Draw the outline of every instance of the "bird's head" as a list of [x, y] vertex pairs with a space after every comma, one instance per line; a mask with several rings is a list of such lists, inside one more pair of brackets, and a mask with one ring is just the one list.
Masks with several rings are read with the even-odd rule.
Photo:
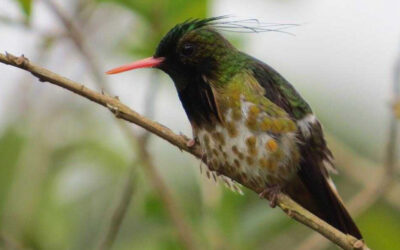
[[225, 17], [213, 17], [211, 18], [189, 20], [174, 27], [166, 34], [160, 42], [153, 56], [148, 58], [131, 63], [111, 70], [106, 73], [110, 74], [114, 74], [134, 69], [151, 67], [158, 68], [169, 74], [174, 81], [178, 90], [183, 89], [189, 84], [190, 80], [197, 76], [209, 79], [214, 79], [220, 76], [222, 71], [221, 64], [225, 68], [231, 64], [230, 60], [237, 50], [220, 34], [213, 27], [218, 20]]
[[[216, 101], [216, 94], [227, 94], [230, 86], [239, 81], [231, 81], [232, 77], [243, 70], [247, 72], [255, 62], [253, 58], [239, 51], [230, 44], [218, 31], [257, 32], [280, 31], [291, 26], [287, 24], [275, 24], [261, 23], [255, 19], [251, 19], [235, 21], [223, 20], [225, 16], [202, 19], [195, 19], [184, 22], [173, 27], [161, 40], [153, 56], [110, 70], [107, 74], [113, 74], [139, 68], [158, 68], [167, 73], [173, 80], [181, 101], [190, 121], [198, 127], [221, 120]], [[246, 84], [240, 82], [235, 87], [235, 91]]]

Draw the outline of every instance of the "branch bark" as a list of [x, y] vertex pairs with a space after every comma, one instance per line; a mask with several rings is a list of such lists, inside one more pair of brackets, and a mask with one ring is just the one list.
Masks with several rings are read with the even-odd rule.
[[88, 66], [98, 85], [102, 88], [108, 88], [107, 83], [104, 78], [101, 74], [100, 65], [98, 64], [94, 54], [91, 51], [87, 45], [84, 39], [81, 31], [77, 25], [75, 25], [74, 21], [54, 2], [50, 0], [42, 0], [54, 13], [60, 20], [65, 28], [68, 35], [71, 39], [78, 50], [87, 63]]
[[[118, 124], [120, 129], [126, 136], [130, 144], [134, 149], [138, 146], [138, 160], [143, 167], [149, 181], [160, 197], [172, 222], [175, 226], [179, 238], [186, 249], [193, 250], [197, 249], [195, 243], [193, 230], [186, 221], [180, 208], [176, 203], [168, 187], [154, 165], [147, 149], [148, 133], [139, 137], [129, 128], [127, 123], [120, 121]], [[103, 90], [110, 94], [109, 85], [96, 59], [94, 54], [86, 42], [85, 38], [81, 29], [82, 25], [77, 25], [74, 18], [69, 17], [67, 13], [58, 5], [52, 0], [43, 0], [59, 19], [63, 25], [66, 33], [75, 46], [77, 50], [86, 62], [91, 72], [95, 79], [97, 85]], [[133, 179], [134, 164], [130, 168], [129, 178], [123, 190], [121, 198], [112, 216], [110, 224], [106, 230], [105, 237], [100, 240], [100, 249], [106, 250], [111, 248], [124, 218], [131, 200]]]
[[[25, 70], [31, 73], [41, 81], [51, 83], [66, 89], [101, 105], [107, 108], [117, 116], [117, 117], [133, 123], [162, 138], [180, 149], [189, 153], [201, 159], [201, 152], [198, 144], [191, 147], [187, 146], [188, 138], [183, 135], [177, 135], [170, 129], [139, 114], [120, 102], [118, 98], [107, 96], [89, 89], [83, 85], [52, 72], [31, 62], [24, 56], [17, 57], [8, 53], [4, 54], [0, 53], [0, 62]], [[303, 208], [292, 200], [291, 198], [284, 194], [280, 194], [277, 198], [278, 206], [290, 217], [316, 231], [344, 249], [368, 249], [365, 243], [349, 235], [344, 234], [331, 226]], [[258, 193], [262, 191], [248, 185], [247, 187]]]
[[[393, 112], [390, 112], [389, 121], [388, 134], [383, 166], [376, 169], [374, 174], [369, 173], [370, 176], [374, 176], [374, 179], [380, 180], [377, 182], [372, 182], [363, 176], [361, 178], [365, 188], [357, 194], [350, 200], [348, 208], [352, 213], [357, 215], [362, 213], [374, 204], [380, 198], [385, 195], [391, 190], [395, 183], [396, 165], [395, 167], [396, 159], [396, 155], [398, 144], [398, 122], [396, 118], [400, 117], [400, 103], [399, 99], [400, 93], [400, 55], [396, 61], [394, 67], [392, 87], [391, 90], [393, 106]], [[328, 242], [322, 238], [317, 234], [312, 234], [298, 246], [297, 250], [315, 249], [318, 245], [320, 249], [325, 248]], [[351, 168], [345, 168], [348, 172]], [[373, 183], [373, 185], [368, 184]]]
[[100, 250], [106, 250], [111, 249], [112, 245], [116, 238], [123, 220], [124, 219], [131, 201], [134, 189], [134, 172], [137, 161], [130, 167], [127, 179], [124, 185], [120, 199], [117, 205], [113, 211], [109, 226], [101, 239], [101, 242], [98, 248]]

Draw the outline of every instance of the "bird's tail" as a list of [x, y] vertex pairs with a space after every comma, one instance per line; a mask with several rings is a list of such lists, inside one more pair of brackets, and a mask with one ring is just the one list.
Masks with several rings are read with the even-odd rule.
[[338, 195], [333, 183], [323, 174], [319, 166], [301, 166], [297, 175], [285, 188], [284, 191], [286, 193], [293, 199], [302, 206], [317, 216], [342, 232], [353, 236], [358, 239], [363, 239], [360, 231], [346, 209], [342, 201]]

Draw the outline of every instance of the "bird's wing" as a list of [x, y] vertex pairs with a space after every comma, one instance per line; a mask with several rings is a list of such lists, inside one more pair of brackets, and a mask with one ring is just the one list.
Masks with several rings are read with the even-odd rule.
[[301, 158], [297, 175], [287, 186], [285, 191], [296, 201], [309, 210], [333, 226], [345, 233], [348, 233], [360, 239], [363, 237], [344, 206], [328, 173], [328, 169], [333, 169], [332, 158], [332, 153], [328, 148], [325, 141], [321, 125], [312, 112], [311, 108], [302, 98], [288, 81], [268, 65], [256, 60], [252, 69], [253, 75], [265, 91], [264, 96], [287, 112], [294, 121], [296, 121], [298, 129], [298, 147], [300, 152]]
[[331, 151], [328, 148], [323, 134], [322, 127], [317, 118], [316, 118], [307, 102], [303, 99], [290, 83], [277, 72], [269, 66], [262, 62], [255, 59], [256, 62], [252, 69], [253, 75], [261, 86], [265, 89], [265, 97], [287, 112], [290, 116], [296, 122], [299, 129], [299, 134], [298, 138], [300, 141], [299, 145], [303, 147], [312, 148], [315, 155], [319, 158], [322, 163], [324, 175], [328, 177], [327, 171], [336, 173], [336, 170], [332, 162], [333, 158]]

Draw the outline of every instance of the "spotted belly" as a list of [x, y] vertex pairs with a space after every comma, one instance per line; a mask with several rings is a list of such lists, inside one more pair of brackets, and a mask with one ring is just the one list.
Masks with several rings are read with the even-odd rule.
[[206, 157], [207, 164], [210, 170], [214, 171], [218, 174], [222, 174], [247, 186], [262, 188], [275, 184], [282, 185], [292, 178], [297, 170], [298, 156], [295, 133], [290, 132], [286, 133], [271, 133], [267, 131], [255, 130], [248, 126], [246, 115], [239, 119], [234, 119], [230, 117], [232, 112], [227, 112], [227, 116], [224, 123], [216, 124], [213, 128], [203, 129], [198, 129], [195, 133], [203, 152]]

